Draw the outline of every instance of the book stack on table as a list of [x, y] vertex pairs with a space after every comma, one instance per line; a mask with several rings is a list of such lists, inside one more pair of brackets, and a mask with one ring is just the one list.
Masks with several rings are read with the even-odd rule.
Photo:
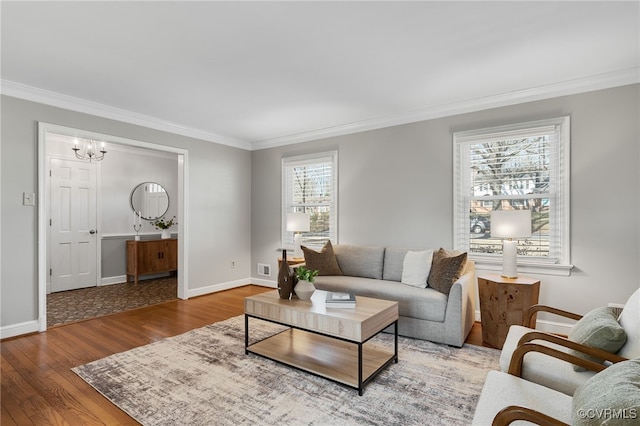
[[354, 292], [327, 292], [325, 304], [326, 308], [355, 308], [356, 300]]

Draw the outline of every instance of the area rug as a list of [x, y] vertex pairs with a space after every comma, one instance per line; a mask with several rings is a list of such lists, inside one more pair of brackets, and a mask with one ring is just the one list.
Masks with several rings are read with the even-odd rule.
[[[408, 338], [399, 337], [399, 362], [388, 367], [366, 386], [362, 396], [355, 390], [252, 354], [244, 354], [244, 316], [233, 318], [73, 368], [77, 374], [117, 406], [144, 425], [440, 425], [468, 425], [471, 421], [487, 371], [499, 368], [499, 350], [465, 344], [461, 349]], [[251, 342], [281, 331], [283, 327], [251, 318]], [[380, 334], [372, 344], [393, 348], [393, 335]]]

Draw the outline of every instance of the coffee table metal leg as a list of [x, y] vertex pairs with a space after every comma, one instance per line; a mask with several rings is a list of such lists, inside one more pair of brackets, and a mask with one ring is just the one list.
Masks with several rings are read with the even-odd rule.
[[396, 320], [394, 324], [394, 349], [395, 363], [398, 363], [398, 321]]
[[363, 396], [363, 371], [362, 367], [363, 359], [363, 345], [362, 343], [358, 343], [358, 388], [359, 396]]
[[249, 354], [248, 353], [248, 349], [249, 333], [248, 325], [249, 319], [248, 315], [245, 314], [245, 355]]

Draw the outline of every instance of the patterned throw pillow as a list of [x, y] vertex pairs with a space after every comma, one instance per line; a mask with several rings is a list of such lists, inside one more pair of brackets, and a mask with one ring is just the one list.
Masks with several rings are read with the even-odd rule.
[[[600, 307], [589, 312], [580, 319], [573, 327], [570, 331], [568, 336], [569, 340], [594, 348], [600, 349], [612, 353], [616, 353], [625, 343], [627, 338], [624, 328], [618, 323], [617, 318], [613, 309], [609, 307]], [[578, 351], [570, 350], [573, 355], [599, 363], [603, 361], [601, 360], [584, 354]], [[583, 367], [574, 365], [574, 371], [585, 371]]]
[[453, 254], [442, 248], [441, 248], [434, 254], [428, 281], [428, 285], [438, 291], [448, 296], [451, 288], [455, 282], [459, 279], [465, 267], [467, 257], [467, 253], [457, 254]]
[[305, 262], [306, 267], [311, 270], [318, 270], [320, 275], [343, 275], [343, 274], [337, 262], [331, 242], [327, 241], [323, 247], [319, 252], [306, 247], [307, 246], [300, 246], [304, 254]]

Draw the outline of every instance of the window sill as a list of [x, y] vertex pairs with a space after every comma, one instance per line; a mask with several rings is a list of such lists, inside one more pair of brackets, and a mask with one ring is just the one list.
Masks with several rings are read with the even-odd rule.
[[[519, 273], [528, 274], [526, 273], [535, 274], [539, 274], [561, 276], [570, 276], [573, 265], [551, 264], [529, 263], [524, 263], [518, 262], [517, 268]], [[475, 264], [476, 270], [491, 272], [498, 272], [502, 271], [502, 262], [490, 261], [486, 259], [475, 259], [471, 256], [470, 260], [474, 260]]]

